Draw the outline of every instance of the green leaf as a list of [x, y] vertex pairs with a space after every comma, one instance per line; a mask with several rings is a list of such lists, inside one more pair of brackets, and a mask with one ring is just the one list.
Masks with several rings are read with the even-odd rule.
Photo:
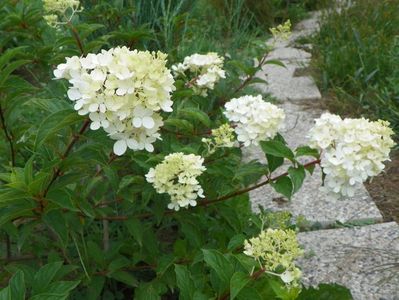
[[271, 183], [271, 184], [276, 191], [277, 192], [285, 196], [290, 200], [293, 193], [293, 184], [291, 180], [288, 176], [283, 176], [285, 177], [281, 177], [274, 182]]
[[227, 249], [230, 251], [232, 251], [237, 248], [243, 246], [245, 239], [246, 241], [246, 236], [243, 234], [238, 234], [234, 236], [230, 239], [230, 240], [228, 244]]
[[299, 167], [293, 168], [295, 167], [290, 167], [288, 170], [289, 175], [293, 185], [293, 190], [292, 192], [293, 194], [297, 192], [301, 187], [304, 181], [306, 175], [304, 167], [301, 165], [297, 166]]
[[176, 264], [175, 266], [175, 270], [177, 285], [180, 291], [179, 295], [179, 299], [186, 300], [190, 300], [193, 298], [193, 294], [195, 290], [195, 287], [189, 271], [186, 266]]
[[235, 299], [241, 290], [247, 285], [250, 280], [250, 277], [246, 274], [241, 272], [237, 272], [232, 275], [230, 282], [230, 300], [231, 300]]
[[28, 60], [19, 60], [15, 61], [6, 66], [5, 68], [1, 70], [0, 75], [0, 89], [1, 89], [6, 81], [9, 77], [12, 72], [17, 69], [23, 65], [25, 65], [31, 61]]
[[266, 157], [267, 159], [269, 172], [271, 173], [284, 164], [284, 158], [282, 157], [278, 157], [273, 155], [267, 154], [266, 153]]
[[140, 246], [141, 248], [143, 245], [143, 235], [144, 231], [143, 227], [141, 223], [138, 219], [132, 217], [128, 220], [124, 222], [129, 232], [138, 243]]
[[299, 146], [295, 151], [295, 155], [296, 157], [307, 156], [311, 156], [317, 158], [321, 157], [319, 151], [308, 146]]
[[126, 284], [127, 285], [133, 287], [137, 287], [139, 284], [138, 280], [131, 274], [125, 271], [121, 271], [121, 270], [112, 273], [108, 275], [109, 277]]
[[223, 254], [216, 250], [206, 249], [202, 249], [203, 255], [204, 255], [204, 259], [208, 266], [210, 266], [216, 273], [221, 280], [225, 284], [229, 283], [234, 270], [232, 265], [230, 262]]
[[11, 278], [8, 286], [0, 291], [0, 300], [25, 300], [25, 282], [24, 275], [23, 271], [19, 270]]
[[67, 191], [59, 189], [49, 190], [47, 197], [46, 195], [46, 199], [62, 208], [64, 208], [73, 211], [79, 211], [79, 209], [75, 207], [71, 199], [71, 196]]
[[70, 291], [71, 291], [81, 282], [79, 281], [59, 281], [51, 284], [46, 288], [46, 291], [39, 294], [37, 294], [30, 298], [29, 300], [65, 300], [68, 298]]
[[69, 128], [72, 125], [78, 123], [82, 121], [82, 117], [80, 116], [74, 111], [70, 109], [62, 110], [49, 115], [48, 117], [43, 120], [38, 129], [34, 145], [34, 150], [36, 151], [38, 147], [42, 145], [48, 138], [52, 136], [58, 131], [65, 128]]
[[321, 299], [326, 300], [337, 300], [335, 299], [344, 300], [352, 300], [353, 298], [351, 294], [350, 290], [343, 286], [336, 284], [320, 284], [317, 288], [313, 288], [315, 287], [303, 288], [297, 299], [300, 300], [317, 300]]
[[285, 64], [282, 61], [273, 59], [272, 60], [268, 60], [264, 62], [264, 65], [269, 64], [271, 64], [279, 66], [286, 68]]
[[291, 150], [291, 149], [286, 146], [283, 142], [276, 140], [271, 140], [269, 141], [261, 141], [260, 144], [262, 149], [265, 154], [269, 154], [277, 157], [281, 157], [286, 158], [292, 161], [294, 161], [294, 154]]
[[193, 121], [198, 121], [204, 125], [206, 127], [211, 127], [211, 121], [208, 115], [202, 111], [196, 108], [192, 107], [188, 108], [185, 108], [181, 109], [178, 111], [178, 115]]
[[59, 261], [58, 262], [50, 263], [41, 267], [37, 273], [35, 274], [32, 286], [33, 286], [33, 294], [37, 294], [46, 291], [57, 272], [59, 271], [63, 264], [63, 262]]
[[145, 283], [141, 283], [139, 287], [135, 290], [134, 299], [137, 300], [161, 300], [161, 296], [160, 295], [166, 292], [166, 289], [164, 285], [158, 282], [154, 281], [153, 282]]
[[173, 127], [184, 132], [188, 132], [191, 133], [194, 131], [194, 127], [193, 126], [189, 121], [176, 118], [172, 118], [170, 116], [166, 121], [165, 119], [164, 126], [167, 128]]

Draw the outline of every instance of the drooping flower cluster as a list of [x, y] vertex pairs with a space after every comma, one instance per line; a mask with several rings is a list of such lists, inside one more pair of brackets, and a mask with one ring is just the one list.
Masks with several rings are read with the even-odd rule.
[[236, 124], [235, 131], [237, 135], [237, 140], [241, 142], [246, 146], [252, 145], [258, 145], [259, 141], [262, 141], [274, 138], [278, 131], [284, 127], [284, 123], [285, 115], [283, 110], [272, 104], [264, 101], [261, 95], [255, 96], [246, 95], [239, 98], [234, 98], [225, 104], [226, 111], [224, 113], [227, 118], [232, 122]]
[[185, 57], [183, 62], [171, 67], [176, 77], [181, 76], [188, 78], [190, 80], [185, 84], [189, 87], [192, 88], [195, 93], [202, 96], [207, 96], [207, 89], [213, 90], [216, 83], [222, 78], [226, 77], [225, 71], [223, 69], [224, 58], [220, 56], [216, 53], [211, 52], [207, 54], [194, 54], [190, 56]]
[[288, 40], [291, 35], [291, 22], [292, 21], [288, 20], [286, 22], [275, 27], [269, 29], [272, 34], [275, 41], [280, 40]]
[[154, 150], [152, 143], [160, 138], [159, 129], [164, 124], [159, 111], [172, 112], [171, 92], [175, 89], [174, 80], [170, 71], [166, 66], [166, 53], [130, 50], [126, 47], [116, 47], [107, 51], [103, 50], [97, 54], [89, 54], [83, 57], [74, 56], [66, 59], [66, 63], [58, 65], [54, 73], [57, 79], [64, 78], [68, 80], [71, 85], [68, 90], [68, 98], [75, 102], [74, 108], [81, 115], [89, 115], [91, 122], [90, 129], [96, 130], [102, 127], [115, 142], [114, 147], [115, 154], [122, 155], [129, 148], [133, 150], [146, 150], [150, 152]]
[[321, 165], [326, 176], [323, 189], [335, 196], [353, 196], [357, 186], [367, 180], [367, 178], [378, 175], [384, 168], [383, 162], [389, 159], [389, 155], [390, 149], [394, 146], [394, 142], [391, 137], [394, 133], [389, 127], [389, 122], [380, 120], [373, 122], [363, 118], [357, 119], [341, 119], [339, 116], [328, 113], [324, 113], [320, 118], [316, 120], [315, 126], [311, 129], [309, 134], [311, 146], [322, 150]]
[[192, 154], [187, 155], [180, 153], [173, 153], [165, 157], [162, 163], [158, 164], [155, 168], [151, 168], [146, 175], [147, 182], [152, 183], [158, 193], [165, 193], [169, 194], [171, 198], [171, 203], [167, 205], [169, 209], [179, 210], [181, 207], [186, 208], [190, 205], [195, 207], [197, 197], [204, 198], [203, 190], [197, 179], [206, 169], [202, 164], [204, 160], [202, 157]]
[[[285, 283], [289, 284], [296, 285], [301, 276], [301, 272], [295, 265], [295, 259], [296, 259], [303, 255], [303, 250], [300, 248], [294, 231], [290, 229], [285, 230], [268, 228], [267, 230], [263, 230], [258, 236], [245, 241], [244, 244], [244, 254], [245, 254], [254, 258], [266, 272], [280, 277]], [[277, 269], [283, 268], [284, 272], [280, 274], [276, 273]]]
[[49, 26], [55, 27], [60, 24], [70, 21], [75, 13], [82, 10], [79, 8], [80, 4], [79, 0], [43, 0], [43, 7], [46, 14], [44, 17]]
[[210, 138], [203, 138], [202, 141], [203, 142], [208, 146], [208, 152], [210, 153], [214, 153], [217, 147], [218, 148], [226, 147], [228, 148], [233, 147], [235, 143], [234, 130], [229, 124], [224, 124], [222, 125], [216, 129], [212, 129]]

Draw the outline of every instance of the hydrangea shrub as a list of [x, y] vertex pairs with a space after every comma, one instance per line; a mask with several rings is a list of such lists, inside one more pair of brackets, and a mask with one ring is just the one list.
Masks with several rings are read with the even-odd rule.
[[[257, 63], [235, 60], [214, 52], [193, 54], [181, 59], [163, 53], [157, 49], [139, 50], [130, 45], [130, 34], [125, 42], [117, 43], [127, 32], [109, 32], [100, 24], [81, 23], [78, 15], [86, 10], [78, 1], [45, 1], [39, 10], [31, 8], [31, 17], [24, 26], [39, 27], [34, 45], [23, 33], [2, 42], [7, 45], [17, 42], [31, 48], [15, 48], [0, 52], [0, 117], [3, 139], [0, 144], [0, 228], [4, 242], [1, 299], [308, 299], [326, 293], [350, 300], [350, 293], [342, 287], [324, 284], [318, 289], [302, 287], [301, 272], [294, 262], [304, 253], [296, 239], [297, 228], [290, 213], [252, 212], [248, 192], [269, 183], [288, 200], [300, 189], [305, 177], [311, 175], [314, 167], [321, 167], [325, 173], [324, 187], [334, 196], [351, 195], [354, 187], [382, 171], [393, 143], [388, 122], [359, 119], [345, 119], [329, 114], [319, 117], [309, 135], [309, 143], [292, 150], [281, 135], [285, 118], [284, 110], [267, 101], [267, 96], [254, 94], [250, 86], [260, 81], [254, 75], [266, 64], [282, 64], [266, 58], [270, 48], [256, 47]], [[267, 164], [242, 159], [242, 147], [260, 146], [265, 154]], [[276, 39], [288, 36], [290, 23], [271, 31]], [[6, 8], [24, 11], [29, 8], [10, 5]]]

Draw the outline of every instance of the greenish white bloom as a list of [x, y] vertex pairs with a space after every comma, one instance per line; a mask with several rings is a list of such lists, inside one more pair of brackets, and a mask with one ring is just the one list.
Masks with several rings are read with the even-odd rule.
[[235, 132], [237, 135], [237, 140], [247, 146], [252, 145], [258, 145], [260, 141], [271, 139], [275, 137], [279, 130], [283, 129], [285, 116], [284, 111], [280, 108], [263, 100], [261, 95], [255, 96], [246, 95], [239, 98], [234, 98], [225, 104], [225, 115], [231, 122], [235, 124]]
[[202, 141], [203, 142], [208, 146], [208, 152], [210, 153], [214, 153], [217, 147], [218, 148], [226, 147], [228, 148], [232, 147], [235, 145], [235, 141], [234, 130], [229, 124], [222, 124], [221, 126], [216, 129], [212, 129], [210, 138], [203, 138]]
[[291, 35], [291, 22], [292, 21], [288, 20], [286, 22], [275, 27], [269, 29], [273, 36], [274, 40], [288, 40]]
[[203, 165], [204, 159], [200, 156], [192, 154], [187, 155], [179, 152], [180, 153], [173, 153], [165, 157], [162, 163], [158, 164], [155, 168], [151, 168], [145, 177], [150, 184], [151, 182], [158, 193], [165, 193], [169, 194], [171, 198], [171, 203], [167, 205], [169, 209], [179, 210], [181, 207], [186, 208], [197, 204], [196, 199], [199, 197], [204, 199], [203, 190], [197, 179], [206, 169]]
[[224, 58], [220, 56], [216, 53], [211, 52], [206, 54], [194, 54], [190, 56], [185, 57], [184, 62], [171, 66], [176, 78], [177, 77], [181, 76], [189, 79], [189, 81], [185, 84], [189, 87], [193, 89], [196, 94], [204, 96], [207, 96], [207, 90], [213, 90], [215, 85], [221, 78], [225, 78], [225, 72], [223, 69]]
[[43, 7], [46, 15], [43, 17], [50, 26], [55, 27], [59, 24], [65, 23], [71, 20], [73, 16], [76, 12], [81, 11], [79, 8], [80, 4], [79, 0], [43, 0]]
[[113, 151], [117, 155], [123, 155], [128, 148], [135, 150], [146, 150], [150, 152], [154, 150], [153, 143], [160, 138], [159, 129], [164, 124], [159, 111], [172, 112], [171, 92], [175, 90], [173, 77], [170, 71], [166, 66], [166, 59], [167, 55], [160, 52], [130, 50], [126, 47], [117, 47], [109, 50], [103, 50], [97, 54], [89, 54], [83, 57], [74, 56], [66, 58], [66, 63], [60, 64], [54, 72], [56, 79], [66, 78], [71, 84], [67, 92], [69, 99], [75, 103], [74, 108], [81, 115], [88, 115], [92, 122], [90, 127], [93, 131], [102, 128], [107, 132], [111, 139], [116, 140]]
[[320, 118], [316, 119], [316, 123], [309, 133], [310, 141], [310, 146], [322, 150], [321, 165], [326, 176], [324, 182], [323, 189], [335, 197], [340, 195], [345, 196], [353, 196], [357, 186], [364, 182], [370, 177], [378, 175], [385, 167], [383, 162], [389, 159], [390, 150], [395, 144], [391, 137], [395, 133], [389, 126], [389, 122], [380, 120], [373, 122], [363, 118], [357, 119], [341, 119], [339, 116], [328, 113], [324, 113]]
[[[245, 241], [244, 244], [244, 254], [245, 254], [254, 258], [266, 272], [280, 277], [286, 284], [297, 285], [301, 276], [301, 272], [295, 265], [295, 260], [303, 255], [303, 251], [299, 246], [295, 231], [289, 229], [285, 230], [268, 228], [267, 230], [263, 230], [258, 236]], [[283, 268], [284, 272], [280, 274], [276, 273], [277, 269]]]

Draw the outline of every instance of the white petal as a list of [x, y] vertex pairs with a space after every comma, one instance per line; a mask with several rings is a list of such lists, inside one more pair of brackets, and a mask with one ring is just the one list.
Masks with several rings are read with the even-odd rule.
[[136, 140], [134, 139], [128, 139], [127, 141], [127, 145], [130, 149], [135, 150], [138, 148], [138, 144]]
[[72, 101], [80, 99], [82, 96], [80, 92], [76, 89], [69, 89], [67, 93], [68, 96], [71, 101], [72, 99]]
[[134, 117], [136, 118], [133, 118], [132, 123], [134, 127], [138, 128], [142, 126], [142, 119], [138, 117]]
[[149, 152], [153, 152], [154, 150], [154, 148], [152, 144], [145, 144], [145, 149]]
[[95, 130], [99, 129], [100, 127], [100, 122], [94, 121], [96, 122], [92, 122], [90, 125], [90, 129]]
[[88, 109], [90, 112], [96, 112], [98, 109], [99, 105], [97, 103], [93, 103], [92, 105], [91, 103]]
[[150, 129], [154, 127], [155, 123], [152, 117], [145, 117], [142, 119], [142, 123], [145, 128]]
[[125, 140], [119, 140], [114, 144], [113, 149], [114, 153], [119, 156], [123, 155], [126, 151], [127, 149], [127, 145]]

